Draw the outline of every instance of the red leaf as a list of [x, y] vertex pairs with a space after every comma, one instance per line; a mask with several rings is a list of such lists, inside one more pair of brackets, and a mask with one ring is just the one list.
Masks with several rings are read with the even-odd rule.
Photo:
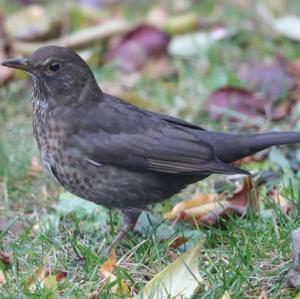
[[120, 68], [126, 71], [129, 71], [141, 69], [148, 59], [158, 57], [166, 54], [168, 44], [170, 39], [168, 35], [151, 26], [147, 25], [139, 25], [131, 31], [125, 35], [117, 45], [108, 52], [107, 59], [110, 60], [114, 60]]
[[[222, 119], [226, 114], [226, 110], [232, 110], [239, 113], [252, 117], [253, 116], [257, 116], [261, 113], [265, 111], [269, 105], [265, 98], [260, 96], [256, 96], [251, 92], [244, 89], [228, 86], [217, 89], [211, 94], [208, 99], [208, 109], [210, 118], [217, 120]], [[234, 116], [229, 116], [229, 120], [234, 121], [239, 120], [239, 118]]]
[[271, 102], [279, 98], [287, 95], [292, 90], [295, 85], [293, 78], [287, 73], [285, 64], [283, 61], [279, 61], [272, 64], [260, 63], [245, 64], [240, 67], [238, 71], [239, 76], [241, 80], [245, 83], [247, 88], [252, 91], [261, 93]]
[[249, 206], [249, 199], [251, 199], [251, 206], [254, 212], [256, 212], [257, 200], [257, 192], [250, 177], [245, 178], [242, 187], [236, 190], [232, 197], [225, 199], [223, 195], [215, 194], [202, 194], [196, 195], [193, 199], [179, 203], [173, 208], [171, 212], [165, 214], [164, 217], [168, 219], [177, 219], [190, 221], [196, 224], [214, 225], [220, 218], [228, 218], [228, 215], [233, 212], [241, 217], [245, 215]]
[[210, 118], [216, 120], [220, 120], [227, 116], [230, 121], [236, 121], [240, 120], [242, 115], [244, 115], [251, 118], [261, 116], [268, 115], [271, 110], [271, 120], [278, 120], [284, 117], [288, 114], [288, 109], [287, 105], [283, 110], [281, 106], [277, 109], [272, 109], [271, 103], [265, 96], [257, 95], [252, 92], [245, 89], [230, 86], [226, 86], [218, 89], [212, 93], [209, 97], [207, 102], [209, 115]]
[[2, 264], [11, 265], [12, 263], [12, 257], [8, 254], [2, 251], [0, 251], [0, 262], [4, 263]]
[[58, 282], [64, 280], [67, 276], [67, 272], [63, 271], [58, 269], [57, 271], [56, 269], [56, 279]]
[[251, 205], [254, 212], [256, 212], [257, 206], [257, 193], [252, 180], [248, 176], [244, 181], [240, 189], [236, 190], [233, 196], [227, 199], [228, 204], [213, 211], [197, 219], [197, 222], [208, 225], [212, 225], [217, 222], [219, 218], [227, 218], [230, 213], [234, 212], [242, 217], [246, 214], [249, 204], [249, 198], [251, 201]]

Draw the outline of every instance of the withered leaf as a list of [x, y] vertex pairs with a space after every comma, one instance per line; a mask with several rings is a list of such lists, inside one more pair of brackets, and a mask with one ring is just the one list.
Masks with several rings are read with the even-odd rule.
[[12, 259], [11, 255], [8, 254], [2, 251], [0, 251], [0, 262], [1, 262], [6, 265], [11, 265], [12, 263]]
[[281, 119], [287, 115], [289, 111], [288, 107], [272, 108], [271, 102], [267, 98], [266, 96], [257, 94], [251, 91], [244, 89], [230, 86], [226, 86], [218, 89], [211, 94], [208, 99], [207, 104], [210, 119], [219, 120], [226, 118], [230, 121], [238, 121], [246, 117], [254, 118], [257, 117], [269, 116], [270, 114], [272, 120], [277, 120]]
[[293, 212], [294, 211], [294, 207], [292, 203], [287, 200], [286, 198], [281, 195], [278, 188], [273, 188], [269, 193], [272, 200], [282, 209], [284, 213], [289, 214]]
[[150, 58], [156, 58], [165, 55], [167, 52], [167, 48], [169, 41], [169, 36], [165, 33], [149, 25], [139, 25], [125, 35], [120, 41], [120, 42], [111, 49], [106, 56], [108, 60], [113, 60], [117, 65], [119, 67], [125, 71], [131, 71], [141, 69]]
[[[117, 262], [116, 258], [116, 254], [115, 251], [112, 251], [111, 255], [108, 260], [104, 262], [102, 266], [100, 267], [99, 272], [103, 278], [107, 280], [107, 284], [109, 284], [117, 280], [117, 276], [113, 273], [116, 267]], [[130, 294], [130, 291], [124, 279], [118, 284], [114, 284], [110, 289], [113, 294], [128, 295]]]
[[271, 102], [279, 98], [286, 97], [293, 88], [295, 84], [292, 76], [290, 76], [286, 70], [285, 62], [280, 60], [276, 62], [271, 64], [261, 62], [257, 63], [242, 64], [239, 68], [238, 73], [240, 78], [244, 83], [247, 88], [251, 91], [261, 93], [267, 100]]
[[232, 197], [225, 199], [223, 195], [213, 194], [198, 194], [199, 202], [196, 197], [189, 201], [185, 201], [175, 206], [171, 212], [164, 215], [166, 219], [176, 219], [187, 220], [198, 224], [213, 225], [221, 218], [227, 218], [230, 213], [234, 212], [241, 216], [241, 217], [245, 215], [250, 203], [254, 212], [256, 211], [257, 193], [251, 178], [248, 177], [244, 179], [243, 184], [240, 188], [236, 190]]

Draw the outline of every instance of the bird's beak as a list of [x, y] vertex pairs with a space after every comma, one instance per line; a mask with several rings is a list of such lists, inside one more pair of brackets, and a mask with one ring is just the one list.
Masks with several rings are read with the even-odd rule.
[[1, 62], [1, 65], [4, 66], [17, 69], [23, 70], [28, 72], [32, 72], [32, 66], [30, 62], [30, 59], [26, 58], [18, 58], [16, 59], [11, 59]]

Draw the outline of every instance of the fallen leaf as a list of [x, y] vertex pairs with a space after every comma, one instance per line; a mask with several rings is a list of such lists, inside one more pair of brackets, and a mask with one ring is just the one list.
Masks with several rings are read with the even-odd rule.
[[245, 120], [250, 122], [254, 122], [253, 118], [264, 117], [262, 116], [269, 115], [270, 110], [272, 120], [278, 120], [286, 116], [288, 112], [284, 111], [282, 112], [271, 107], [270, 101], [266, 99], [266, 97], [262, 95], [258, 95], [248, 90], [240, 88], [230, 86], [226, 86], [218, 89], [211, 94], [208, 99], [207, 104], [209, 116], [212, 119], [217, 120], [221, 120], [227, 117], [231, 121]]
[[56, 289], [57, 291], [58, 283], [55, 275], [49, 275], [45, 277], [42, 281], [42, 285], [48, 290], [52, 292], [54, 292]]
[[196, 194], [192, 199], [181, 202], [176, 205], [172, 210], [173, 211], [164, 214], [164, 218], [167, 219], [175, 219], [176, 217], [180, 217], [180, 214], [184, 211], [188, 209], [189, 209], [210, 203], [216, 202], [219, 198], [220, 197], [216, 194]]
[[169, 242], [168, 246], [173, 249], [175, 249], [186, 243], [188, 240], [189, 239], [182, 236], [178, 236], [176, 237]]
[[118, 67], [125, 71], [132, 71], [141, 69], [146, 63], [150, 58], [156, 58], [161, 56], [166, 55], [168, 43], [170, 38], [167, 34], [149, 25], [139, 25], [125, 35], [120, 41], [120, 42], [111, 49], [106, 56], [107, 60], [111, 60], [115, 62]]
[[294, 207], [291, 202], [290, 202], [284, 197], [279, 193], [279, 189], [277, 188], [273, 188], [269, 193], [271, 197], [272, 200], [282, 209], [284, 213], [289, 214], [293, 212], [294, 211]]
[[[233, 196], [226, 199], [222, 195], [214, 194], [208, 194], [210, 195], [203, 194], [197, 195], [200, 199], [199, 203], [197, 203], [197, 199], [194, 199], [177, 204], [172, 210], [171, 212], [164, 215], [166, 219], [173, 219], [188, 220], [194, 223], [209, 225], [213, 225], [221, 218], [226, 218], [230, 213], [234, 212], [242, 217], [246, 214], [249, 204], [249, 194], [251, 199], [251, 205], [254, 212], [256, 211], [257, 192], [250, 177], [245, 178], [241, 187], [234, 192]], [[202, 200], [206, 198], [206, 202]]]
[[111, 255], [108, 260], [104, 262], [102, 266], [100, 267], [99, 271], [104, 278], [107, 279], [111, 277], [113, 271], [115, 270], [116, 266], [116, 254], [114, 250], [113, 249]]
[[34, 272], [33, 276], [32, 276], [28, 279], [27, 284], [28, 289], [32, 294], [36, 292], [37, 286], [42, 285], [42, 281], [46, 278], [47, 274], [47, 272], [45, 268], [43, 267], [39, 267], [35, 269]]
[[199, 222], [207, 225], [211, 225], [217, 222], [219, 218], [226, 218], [230, 213], [235, 212], [242, 217], [247, 213], [249, 207], [250, 205], [254, 212], [256, 212], [257, 206], [257, 197], [258, 195], [254, 183], [250, 177], [246, 177], [243, 182], [242, 186], [235, 191], [232, 197], [226, 199], [226, 204], [220, 207], [216, 210], [209, 213], [199, 218]]
[[0, 286], [6, 284], [6, 279], [4, 274], [2, 270], [0, 270]]
[[277, 19], [273, 19], [271, 24], [272, 24], [274, 30], [285, 37], [286, 37], [295, 41], [300, 41], [300, 18], [296, 16], [292, 15], [290, 15]]
[[11, 255], [8, 254], [2, 251], [0, 251], [0, 262], [1, 262], [6, 265], [11, 265], [12, 263], [12, 259]]
[[56, 278], [57, 282], [59, 282], [65, 280], [67, 276], [67, 272], [63, 271], [58, 269], [57, 271], [56, 269]]
[[51, 293], [56, 291], [58, 287], [58, 281], [62, 281], [66, 278], [67, 274], [67, 273], [61, 270], [57, 270], [55, 275], [51, 274], [48, 270], [41, 266], [41, 267], [36, 268], [33, 275], [28, 279], [27, 283], [27, 287], [30, 293], [33, 294], [36, 292], [37, 287], [45, 288], [47, 290], [51, 292]]
[[171, 55], [176, 56], [187, 58], [199, 57], [199, 56], [203, 58], [203, 54], [207, 52], [216, 41], [231, 37], [234, 33], [232, 30], [221, 27], [213, 29], [211, 32], [202, 31], [179, 35], [174, 37], [170, 42], [168, 47], [168, 51]]
[[178, 34], [182, 34], [193, 31], [199, 27], [200, 21], [200, 16], [195, 13], [191, 12], [190, 13], [174, 16], [165, 21], [165, 30], [172, 35]]
[[180, 298], [178, 297], [190, 298], [195, 292], [199, 286], [199, 285], [204, 283], [198, 269], [199, 262], [199, 258], [201, 254], [201, 249], [203, 246], [205, 240], [203, 239], [199, 241], [197, 245], [182, 255], [176, 260], [165, 268], [149, 281], [139, 295], [136, 296], [137, 299], [165, 299], [173, 297]]
[[[116, 263], [117, 263], [115, 251], [113, 250], [108, 260], [104, 262], [102, 266], [100, 267], [99, 272], [102, 276], [103, 278], [107, 280], [107, 284], [110, 284], [117, 280], [117, 276], [113, 273], [116, 268]], [[129, 295], [130, 291], [125, 281], [125, 280], [122, 279], [119, 283], [113, 285], [110, 289], [113, 294], [118, 294]]]
[[262, 94], [266, 98], [269, 103], [273, 102], [279, 98], [286, 98], [295, 85], [294, 79], [287, 71], [285, 62], [280, 59], [274, 63], [263, 63], [265, 62], [243, 64], [239, 66], [238, 71], [238, 75], [240, 79], [245, 85], [247, 89], [253, 92]]

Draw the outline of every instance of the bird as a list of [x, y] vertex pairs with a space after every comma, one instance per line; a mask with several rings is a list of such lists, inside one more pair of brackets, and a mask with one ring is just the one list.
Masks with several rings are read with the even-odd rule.
[[34, 133], [40, 153], [42, 163], [47, 173], [67, 190], [80, 197], [108, 208], [117, 208], [121, 210], [124, 223], [112, 242], [112, 246], [116, 246], [135, 226], [142, 211], [147, 209], [148, 205], [166, 200], [189, 185], [206, 178], [212, 174], [238, 174], [249, 175], [249, 172], [230, 164], [235, 161], [275, 145], [300, 143], [300, 132], [273, 132], [240, 134], [210, 131], [199, 126], [178, 118], [140, 108], [112, 95], [102, 92], [88, 64], [72, 49], [58, 46], [45, 46], [36, 50], [30, 57], [10, 59], [2, 62], [3, 66], [19, 69], [29, 73], [33, 81], [33, 90], [31, 98], [33, 114], [32, 120]]

